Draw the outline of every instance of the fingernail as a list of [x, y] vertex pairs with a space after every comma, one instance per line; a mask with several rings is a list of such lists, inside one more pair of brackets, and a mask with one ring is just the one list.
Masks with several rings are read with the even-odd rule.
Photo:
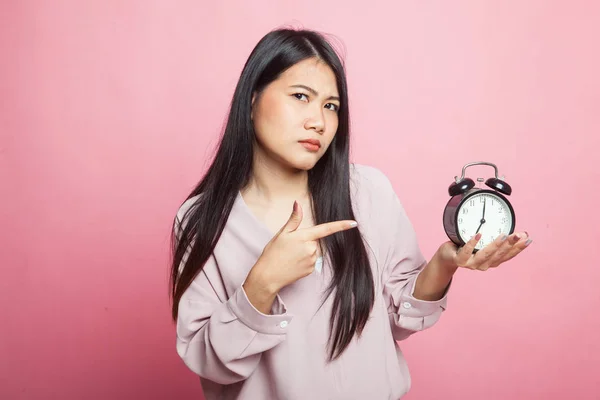
[[350, 227], [355, 227], [359, 224], [355, 221], [353, 221], [349, 223]]
[[294, 201], [293, 210], [295, 213], [298, 209], [298, 205], [297, 201]]
[[529, 246], [532, 242], [533, 241], [532, 239], [528, 239], [525, 243], [525, 246]]
[[476, 233], [475, 239], [478, 241], [481, 239], [482, 235], [483, 234], [479, 233], [477, 235]]

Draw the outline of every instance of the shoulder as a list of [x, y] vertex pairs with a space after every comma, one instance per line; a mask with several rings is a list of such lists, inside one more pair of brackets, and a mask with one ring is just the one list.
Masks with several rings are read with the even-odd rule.
[[351, 164], [350, 170], [351, 194], [354, 203], [360, 211], [360, 213], [368, 218], [373, 222], [378, 221], [386, 226], [389, 222], [389, 218], [400, 216], [404, 217], [406, 212], [400, 197], [395, 189], [391, 180], [382, 170], [372, 166], [357, 164]]
[[388, 176], [381, 170], [373, 166], [361, 164], [350, 164], [350, 183], [357, 189], [358, 194], [369, 194], [372, 196], [380, 196], [383, 194], [392, 194], [394, 191], [392, 184]]
[[402, 207], [400, 201], [388, 176], [381, 170], [373, 166], [358, 164], [350, 164], [350, 192], [355, 210], [360, 217], [372, 224], [385, 224], [389, 221], [382, 217], [397, 212], [398, 206]]
[[372, 166], [356, 164], [351, 164], [350, 171], [351, 191], [356, 219], [371, 248], [376, 250], [383, 260], [387, 260], [389, 256], [399, 246], [411, 247], [414, 236], [412, 224], [397, 194], [389, 177], [381, 170]]

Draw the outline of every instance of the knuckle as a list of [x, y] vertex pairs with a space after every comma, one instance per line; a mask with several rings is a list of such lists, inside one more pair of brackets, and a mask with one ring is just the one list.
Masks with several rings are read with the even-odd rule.
[[502, 257], [503, 259], [512, 257], [513, 256], [518, 252], [518, 250], [514, 248], [510, 249], [507, 249], [502, 255]]
[[317, 251], [317, 244], [314, 242], [308, 242], [305, 247], [307, 256], [308, 255], [311, 256]]

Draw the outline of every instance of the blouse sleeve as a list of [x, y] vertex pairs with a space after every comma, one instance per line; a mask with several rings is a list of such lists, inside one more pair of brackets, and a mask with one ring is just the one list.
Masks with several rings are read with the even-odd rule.
[[418, 299], [413, 296], [417, 278], [427, 263], [419, 247], [415, 230], [393, 188], [387, 177], [383, 198], [387, 200], [384, 234], [387, 239], [384, 266], [382, 274], [383, 292], [387, 305], [389, 318], [394, 338], [399, 341], [405, 339], [414, 333], [431, 327], [440, 319], [442, 312], [446, 309], [449, 284], [441, 299], [436, 301], [429, 301]]
[[257, 366], [263, 352], [276, 346], [286, 339], [287, 327], [293, 316], [287, 312], [285, 305], [280, 297], [276, 297], [269, 315], [261, 313], [251, 303], [241, 285], [228, 297], [219, 281], [220, 276], [216, 261], [212, 255], [203, 268], [185, 292], [180, 300], [176, 325], [176, 346], [177, 352], [188, 368], [201, 377], [220, 384], [230, 384], [244, 380], [250, 376]]
[[[272, 348], [285, 340], [288, 324], [292, 317], [287, 311], [281, 299], [277, 298], [273, 306], [271, 315], [262, 314], [249, 301], [241, 285], [226, 302], [221, 302], [212, 288], [211, 282], [203, 270], [180, 300], [177, 324], [177, 352], [188, 367], [199, 376], [221, 384], [230, 384], [246, 379], [256, 368], [263, 352]], [[214, 259], [209, 262], [214, 266]]]

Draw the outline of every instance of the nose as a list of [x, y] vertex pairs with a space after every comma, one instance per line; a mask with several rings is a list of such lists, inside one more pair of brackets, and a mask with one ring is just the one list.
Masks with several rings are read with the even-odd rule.
[[325, 131], [325, 117], [323, 108], [319, 106], [318, 110], [314, 110], [305, 121], [304, 127], [308, 130], [313, 130], [322, 135]]

